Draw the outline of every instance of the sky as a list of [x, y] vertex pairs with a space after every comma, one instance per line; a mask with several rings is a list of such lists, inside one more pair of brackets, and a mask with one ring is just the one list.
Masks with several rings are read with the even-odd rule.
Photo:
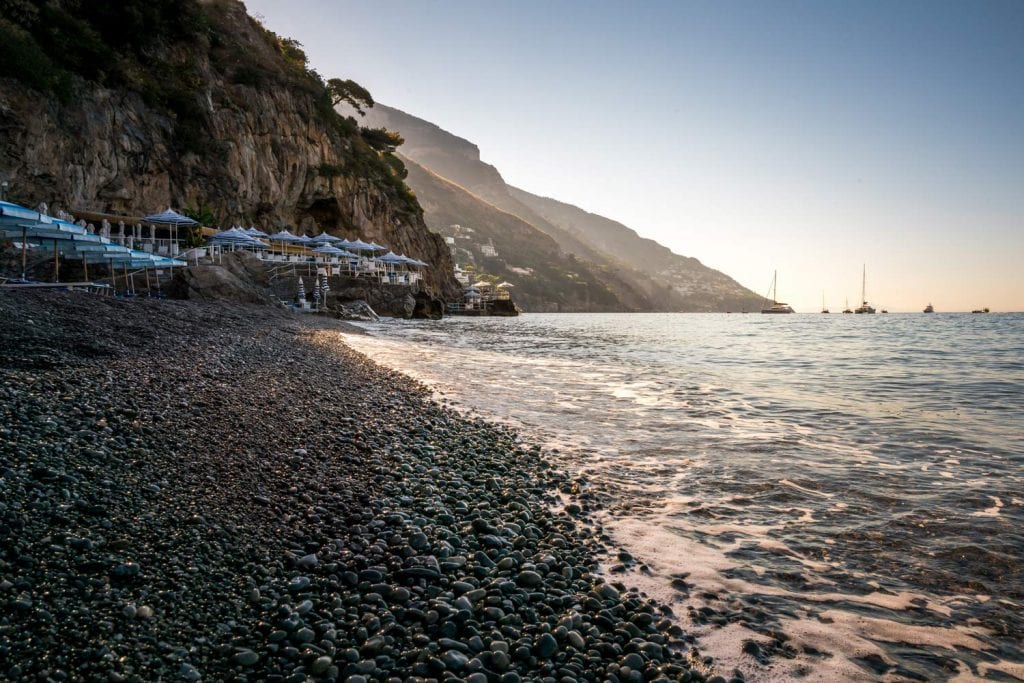
[[1024, 3], [1017, 0], [754, 1], [450, 0], [247, 0], [247, 8], [271, 30], [300, 41], [320, 75], [354, 79], [378, 101], [424, 119], [479, 145], [482, 160], [495, 165], [509, 184], [612, 218], [676, 251], [724, 272], [756, 292], [765, 293], [778, 270], [778, 297], [801, 311], [819, 311], [823, 298], [833, 312], [860, 301], [862, 267], [867, 269], [867, 299], [880, 309], [915, 311], [932, 302], [937, 310], [1024, 310]]

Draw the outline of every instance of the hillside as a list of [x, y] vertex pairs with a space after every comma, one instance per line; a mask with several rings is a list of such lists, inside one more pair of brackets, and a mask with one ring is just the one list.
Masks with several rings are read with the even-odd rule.
[[671, 286], [681, 299], [686, 310], [703, 310], [710, 302], [727, 311], [759, 310], [764, 300], [725, 274], [703, 265], [696, 258], [681, 256], [653, 240], [639, 236], [635, 231], [622, 224], [602, 216], [587, 212], [573, 205], [534, 195], [509, 185], [510, 195], [551, 223], [560, 227], [601, 252], [613, 257], [627, 266], [642, 271]]
[[[424, 209], [427, 222], [432, 229], [447, 233], [451, 225], [474, 226], [472, 233], [453, 235], [458, 251], [456, 259], [460, 264], [472, 266], [514, 284], [514, 299], [526, 311], [616, 311], [625, 309], [640, 310], [652, 305], [646, 294], [635, 290], [615, 273], [599, 269], [564, 252], [555, 240], [520, 218], [488, 203], [465, 189], [406, 158], [409, 175], [407, 180], [416, 190], [418, 200]], [[488, 256], [478, 247], [484, 243], [494, 248], [495, 256]]]
[[[637, 307], [623, 306], [623, 310], [703, 311], [753, 310], [760, 307], [764, 299], [718, 271], [708, 268], [695, 259], [677, 255], [652, 240], [642, 238], [628, 227], [570, 205], [539, 197], [507, 185], [496, 168], [480, 160], [478, 146], [431, 123], [379, 103], [365, 116], [368, 124], [398, 131], [405, 140], [401, 153], [495, 207], [518, 217], [540, 232], [554, 239], [563, 251], [574, 254], [594, 270], [615, 274], [617, 280], [634, 292], [641, 293], [648, 302]], [[425, 191], [411, 175], [408, 181], [419, 196]], [[438, 220], [427, 207], [427, 223]], [[460, 223], [481, 227], [464, 219]]]
[[300, 45], [264, 29], [237, 0], [129, 0], [117, 3], [85, 3], [62, 0], [46, 3], [4, 2], [0, 26], [0, 179], [9, 183], [8, 199], [32, 205], [45, 200], [51, 209], [82, 210], [138, 216], [172, 207], [208, 215], [216, 225], [255, 224], [264, 228], [330, 232], [377, 241], [430, 263], [427, 283], [438, 293], [453, 298], [461, 292], [451, 273], [452, 263], [442, 239], [428, 230], [415, 197], [403, 181], [405, 170], [386, 137], [334, 112], [338, 99], [368, 106], [373, 98], [352, 81], [325, 81], [308, 67]]

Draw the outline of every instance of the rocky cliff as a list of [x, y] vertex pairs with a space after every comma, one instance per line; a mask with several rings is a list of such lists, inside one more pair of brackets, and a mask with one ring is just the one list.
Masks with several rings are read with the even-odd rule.
[[[441, 238], [428, 230], [417, 202], [401, 179], [405, 172], [391, 155], [371, 148], [360, 138], [359, 127], [334, 115], [322, 81], [308, 70], [296, 43], [278, 38], [249, 17], [237, 1], [175, 2], [203, 30], [152, 40], [151, 51], [138, 56], [101, 32], [112, 19], [78, 3], [54, 3], [63, 20], [80, 22], [70, 28], [87, 35], [91, 30], [110, 52], [111, 68], [95, 74], [88, 58], [65, 63], [40, 44], [26, 42], [25, 51], [36, 48], [65, 89], [46, 91], [50, 81], [25, 77], [22, 53], [0, 52], [0, 180], [10, 183], [9, 198], [32, 205], [45, 200], [50, 207], [138, 216], [172, 207], [205, 209], [222, 225], [240, 224], [327, 232], [379, 242], [431, 264], [426, 284], [449, 298], [458, 295], [449, 253]], [[28, 16], [18, 24], [8, 17], [0, 19], [0, 37], [28, 41], [34, 35], [32, 21], [43, 22], [47, 18]], [[132, 12], [134, 3], [124, 3], [123, 12]]]

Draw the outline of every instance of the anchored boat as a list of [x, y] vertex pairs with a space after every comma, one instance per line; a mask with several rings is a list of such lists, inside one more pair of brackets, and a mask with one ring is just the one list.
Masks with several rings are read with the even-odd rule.
[[859, 314], [874, 314], [876, 311], [874, 307], [870, 306], [866, 299], [866, 265], [865, 263], [862, 278], [862, 304], [854, 310], [854, 313]]
[[[773, 282], [771, 288], [771, 297], [772, 305], [761, 309], [761, 314], [791, 314], [795, 312], [789, 305], [783, 302], [778, 302], [776, 298], [777, 274], [777, 270], [773, 274]], [[768, 299], [767, 295], [765, 298]]]

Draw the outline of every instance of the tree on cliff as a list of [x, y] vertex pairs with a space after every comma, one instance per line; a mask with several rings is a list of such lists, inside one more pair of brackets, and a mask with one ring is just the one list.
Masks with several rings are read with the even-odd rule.
[[404, 140], [398, 132], [388, 130], [384, 128], [361, 128], [360, 133], [364, 140], [372, 147], [378, 151], [386, 153], [393, 153], [397, 147], [403, 144]]
[[337, 78], [327, 80], [327, 87], [334, 105], [346, 103], [362, 116], [366, 115], [363, 107], [372, 108], [375, 104], [369, 91], [351, 79], [344, 80]]

